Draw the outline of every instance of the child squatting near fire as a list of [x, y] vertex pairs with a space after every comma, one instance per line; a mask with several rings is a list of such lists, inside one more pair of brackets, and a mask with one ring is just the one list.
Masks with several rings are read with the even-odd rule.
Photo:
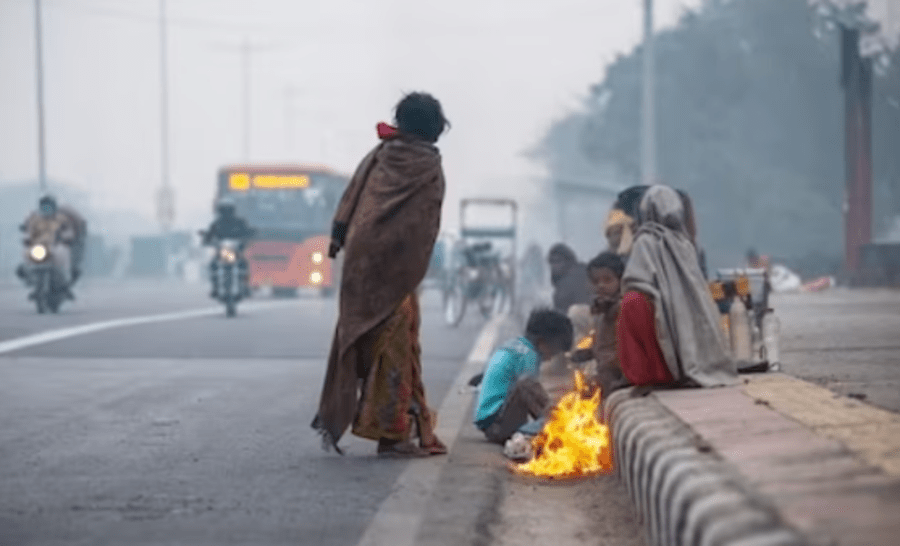
[[543, 418], [550, 408], [550, 398], [538, 379], [541, 362], [571, 349], [573, 334], [572, 324], [568, 317], [557, 311], [549, 309], [536, 309], [530, 315], [523, 335], [509, 341], [496, 350], [489, 360], [481, 379], [481, 388], [473, 422], [479, 430], [483, 431], [489, 441], [502, 444], [531, 420]]

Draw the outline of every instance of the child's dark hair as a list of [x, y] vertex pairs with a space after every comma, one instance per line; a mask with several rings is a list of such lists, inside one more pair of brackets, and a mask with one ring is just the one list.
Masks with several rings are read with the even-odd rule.
[[625, 264], [621, 257], [616, 253], [608, 251], [604, 251], [595, 257], [588, 263], [587, 268], [588, 273], [595, 269], [606, 268], [610, 270], [615, 274], [617, 278], [621, 278], [624, 272]]
[[399, 130], [403, 133], [416, 136], [430, 143], [434, 143], [450, 124], [444, 116], [440, 102], [429, 93], [414, 92], [406, 95], [395, 107], [395, 122]]
[[534, 309], [529, 316], [526, 328], [526, 335], [549, 342], [556, 343], [559, 348], [564, 351], [570, 350], [573, 342], [574, 335], [571, 320], [564, 314], [552, 309], [546, 308]]

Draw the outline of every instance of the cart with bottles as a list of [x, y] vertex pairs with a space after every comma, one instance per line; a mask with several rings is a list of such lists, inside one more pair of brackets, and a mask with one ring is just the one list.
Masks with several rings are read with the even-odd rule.
[[722, 327], [731, 348], [732, 354], [742, 371], [759, 371], [776, 370], [780, 369], [779, 338], [780, 322], [770, 305], [771, 285], [768, 268], [732, 268], [716, 270], [716, 279], [710, 282], [710, 290], [721, 314]]

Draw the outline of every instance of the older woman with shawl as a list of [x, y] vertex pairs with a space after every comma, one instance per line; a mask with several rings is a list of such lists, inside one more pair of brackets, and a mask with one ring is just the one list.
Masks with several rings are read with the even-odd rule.
[[684, 199], [673, 188], [657, 185], [647, 189], [640, 203], [639, 215], [640, 221], [622, 279], [623, 297], [616, 335], [622, 373], [634, 385], [672, 384], [707, 387], [731, 384], [736, 380], [736, 367], [729, 354], [723, 332], [719, 325], [719, 314], [701, 270], [692, 236], [693, 227], [684, 206]]
[[[333, 259], [340, 249], [345, 251], [338, 317], [318, 412], [311, 426], [322, 434], [324, 447], [342, 453], [336, 444], [350, 425], [354, 435], [378, 441], [378, 455], [408, 457], [443, 454], [448, 451], [434, 433], [434, 419], [425, 397], [419, 342], [419, 306], [416, 289], [425, 275], [439, 229], [445, 183], [440, 154], [434, 144], [447, 125], [440, 103], [427, 93], [412, 93], [401, 99], [395, 110], [396, 127], [381, 123], [377, 131], [382, 142], [363, 159], [349, 183], [335, 214], [330, 255]], [[420, 445], [410, 441], [416, 431]]]

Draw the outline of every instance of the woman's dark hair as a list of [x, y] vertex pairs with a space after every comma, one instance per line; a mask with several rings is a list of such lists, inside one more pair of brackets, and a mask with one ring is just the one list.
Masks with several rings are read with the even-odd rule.
[[577, 262], [577, 257], [574, 251], [567, 245], [563, 243], [557, 243], [552, 246], [548, 252], [548, 260], [558, 257], [563, 259], [566, 261], [573, 263]]
[[647, 190], [651, 186], [645, 185], [638, 185], [627, 188], [617, 195], [617, 199], [613, 207], [621, 210], [627, 215], [636, 220], [639, 215], [639, 207], [642, 199]]
[[554, 344], [563, 351], [569, 351], [572, 345], [574, 335], [571, 320], [565, 315], [558, 311], [547, 308], [540, 308], [532, 311], [528, 319], [526, 329], [526, 335]]
[[418, 137], [427, 142], [432, 143], [436, 142], [445, 129], [451, 125], [444, 115], [440, 102], [428, 93], [418, 92], [412, 92], [402, 98], [395, 108], [395, 122], [400, 132]]
[[587, 268], [588, 272], [593, 269], [607, 268], [611, 270], [617, 277], [621, 279], [625, 266], [624, 262], [618, 254], [609, 251], [605, 251], [596, 256], [588, 263]]

